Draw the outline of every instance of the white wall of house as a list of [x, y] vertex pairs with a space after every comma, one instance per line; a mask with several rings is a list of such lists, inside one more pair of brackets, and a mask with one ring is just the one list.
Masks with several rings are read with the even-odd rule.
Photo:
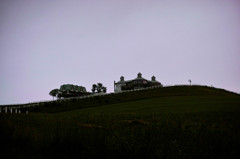
[[115, 84], [114, 91], [115, 93], [122, 92], [122, 91], [121, 87], [127, 84]]

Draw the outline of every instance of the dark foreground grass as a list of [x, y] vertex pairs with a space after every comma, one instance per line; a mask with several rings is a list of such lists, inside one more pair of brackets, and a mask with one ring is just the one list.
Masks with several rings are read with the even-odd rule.
[[1, 158], [74, 158], [202, 158], [240, 158], [240, 98], [236, 96], [182, 96], [180, 97], [162, 97], [114, 104], [104, 105], [97, 107], [83, 108], [78, 110], [52, 114], [46, 113], [18, 114], [8, 115], [0, 114], [0, 139], [3, 146], [0, 151]]

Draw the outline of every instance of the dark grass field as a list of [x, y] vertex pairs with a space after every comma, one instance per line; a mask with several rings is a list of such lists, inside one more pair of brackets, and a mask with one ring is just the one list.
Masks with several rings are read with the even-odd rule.
[[1, 152], [0, 154], [1, 158], [95, 158], [236, 158], [240, 158], [240, 96], [236, 94], [220, 89], [197, 86], [178, 86], [144, 91], [124, 93], [88, 99], [76, 100], [65, 102], [58, 102], [48, 103], [38, 108], [33, 108], [34, 113], [24, 114], [0, 114], [0, 128]]

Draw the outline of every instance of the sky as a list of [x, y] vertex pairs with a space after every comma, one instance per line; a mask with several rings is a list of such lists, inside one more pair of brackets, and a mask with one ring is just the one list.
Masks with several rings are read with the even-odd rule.
[[140, 71], [145, 79], [150, 79], [154, 75], [164, 86], [182, 84], [188, 84], [189, 79], [195, 84], [212, 86], [240, 93], [240, 0], [234, 0], [107, 0], [0, 0], [0, 105], [23, 103], [48, 100], [53, 98], [48, 94], [52, 89], [59, 88], [63, 84], [72, 84], [84, 86], [90, 92], [92, 84], [101, 82], [107, 88], [107, 92], [113, 92], [114, 81], [119, 81], [120, 76], [124, 76], [126, 81], [135, 78]]

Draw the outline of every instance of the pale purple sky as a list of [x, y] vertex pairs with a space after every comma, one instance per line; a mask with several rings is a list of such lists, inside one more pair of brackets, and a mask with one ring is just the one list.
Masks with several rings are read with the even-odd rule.
[[0, 95], [0, 104], [24, 103], [52, 99], [48, 94], [53, 88], [58, 88], [63, 84], [73, 84], [85, 86], [89, 92], [93, 83], [102, 82], [109, 92], [113, 92], [113, 81], [119, 81], [119, 77], [123, 75], [126, 80], [135, 78], [138, 72], [142, 73], [144, 78], [150, 79], [153, 74], [164, 85], [187, 84], [189, 79], [196, 84], [214, 86], [240, 93], [240, 0], [235, 0], [0, 0], [0, 82], [1, 86]]

